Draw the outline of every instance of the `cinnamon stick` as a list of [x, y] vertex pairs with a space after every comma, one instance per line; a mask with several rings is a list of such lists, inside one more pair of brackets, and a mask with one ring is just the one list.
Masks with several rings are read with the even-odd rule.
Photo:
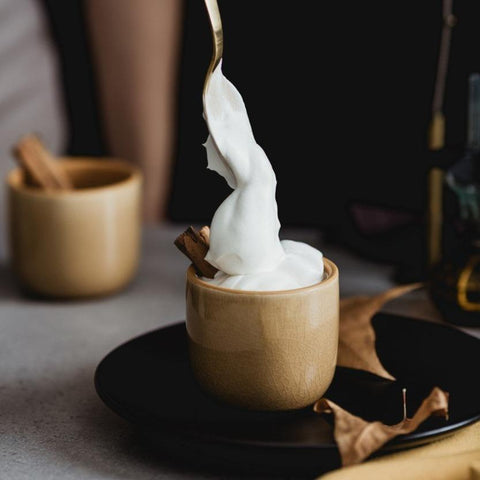
[[191, 225], [187, 230], [178, 236], [174, 242], [175, 246], [191, 260], [196, 270], [199, 275], [208, 278], [213, 278], [218, 270], [204, 259], [209, 249], [209, 237], [210, 231], [208, 226], [204, 226], [198, 231], [194, 228]]
[[39, 187], [48, 190], [66, 190], [73, 189], [73, 185], [68, 176], [62, 167], [52, 154], [48, 150], [36, 134], [28, 134], [20, 139], [13, 149], [13, 153], [20, 166], [24, 169], [25, 175], [25, 181], [27, 185]]

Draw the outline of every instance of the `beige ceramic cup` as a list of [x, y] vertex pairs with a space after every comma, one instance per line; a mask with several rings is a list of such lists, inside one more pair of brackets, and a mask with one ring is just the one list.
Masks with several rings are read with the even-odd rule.
[[59, 192], [48, 192], [38, 188], [25, 186], [22, 170], [18, 168], [10, 172], [7, 178], [8, 189], [10, 258], [14, 272], [25, 289], [40, 295], [52, 297], [80, 297], [104, 295], [122, 289], [132, 278], [138, 265], [141, 230], [140, 204], [141, 200], [141, 175], [138, 169], [129, 163], [116, 159], [75, 158], [61, 160], [75, 187], [73, 191]]
[[337, 358], [339, 314], [339, 279], [338, 270], [334, 263], [325, 258], [325, 279], [320, 283], [300, 289], [268, 292], [233, 290], [215, 286], [201, 280], [191, 266], [187, 271], [186, 304], [187, 309], [186, 322], [189, 345], [190, 361], [194, 375], [202, 388], [215, 397], [235, 406], [256, 410], [287, 410], [303, 408], [313, 403], [325, 393], [333, 378]]

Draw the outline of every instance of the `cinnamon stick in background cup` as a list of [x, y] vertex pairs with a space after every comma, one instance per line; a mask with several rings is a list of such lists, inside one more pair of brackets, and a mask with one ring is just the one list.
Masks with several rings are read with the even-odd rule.
[[17, 161], [24, 171], [24, 181], [25, 185], [34, 186], [50, 190], [70, 190], [74, 188], [71, 180], [61, 164], [55, 158], [45, 146], [37, 135], [33, 134], [27, 134], [18, 141], [13, 150], [14, 155]]
[[9, 219], [8, 223], [10, 259], [14, 272], [22, 286], [28, 291], [48, 297], [70, 298], [105, 295], [123, 289], [135, 275], [139, 259], [141, 230], [141, 174], [138, 168], [122, 160], [105, 158], [72, 157], [55, 160], [74, 188], [44, 188], [27, 184], [26, 170], [21, 166], [11, 171], [7, 178]]

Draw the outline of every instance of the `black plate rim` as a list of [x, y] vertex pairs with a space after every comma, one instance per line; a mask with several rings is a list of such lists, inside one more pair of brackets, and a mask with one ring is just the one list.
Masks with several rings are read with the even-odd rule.
[[[126, 345], [168, 328], [177, 328], [186, 324], [183, 319], [146, 332], [138, 335], [120, 344], [103, 357], [95, 369], [94, 378], [95, 390], [102, 401], [115, 413], [134, 425], [140, 428], [153, 430], [158, 433], [178, 432], [179, 430], [174, 428], [174, 422], [156, 421], [153, 427], [142, 424], [134, 414], [126, 414], [124, 405], [120, 409], [114, 400], [102, 392], [98, 378], [103, 364], [112, 356]], [[198, 440], [238, 447], [247, 447], [270, 448], [278, 450], [308, 449], [325, 451], [330, 450], [338, 451], [337, 443], [323, 444], [303, 444], [277, 443], [270, 441], [263, 441], [247, 439], [246, 440], [226, 438], [206, 432], [199, 433], [193, 430], [185, 429], [181, 431], [181, 437], [187, 437], [193, 441]], [[459, 430], [480, 420], [480, 409], [478, 414], [467, 419], [461, 420], [447, 426], [398, 436], [385, 444], [379, 451], [397, 450], [412, 444], [421, 445], [453, 434]], [[442, 328], [468, 338], [475, 339], [472, 335], [452, 326], [421, 319], [392, 314], [394, 316], [408, 322], [426, 324], [435, 329]], [[386, 311], [381, 314], [389, 315]]]

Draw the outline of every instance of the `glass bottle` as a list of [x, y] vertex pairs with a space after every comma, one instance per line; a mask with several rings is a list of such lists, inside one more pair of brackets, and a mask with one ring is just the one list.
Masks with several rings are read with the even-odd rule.
[[451, 232], [455, 231], [456, 241], [453, 248], [443, 252], [442, 259], [431, 269], [429, 277], [429, 289], [431, 297], [446, 321], [459, 325], [480, 327], [480, 74], [474, 72], [469, 78], [468, 128], [467, 143], [464, 155], [447, 170], [445, 177], [445, 186], [455, 204], [455, 217], [445, 226]]

